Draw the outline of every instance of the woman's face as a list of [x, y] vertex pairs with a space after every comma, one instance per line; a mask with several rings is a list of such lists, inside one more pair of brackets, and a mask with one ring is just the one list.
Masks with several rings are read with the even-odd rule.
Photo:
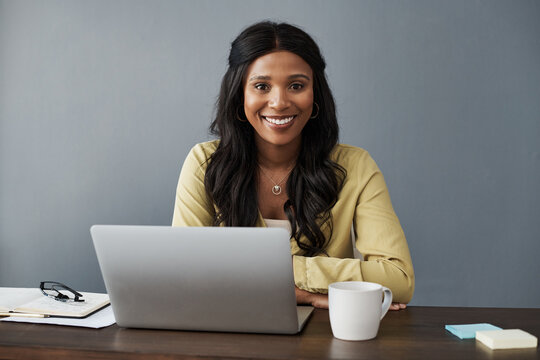
[[247, 69], [244, 81], [244, 110], [248, 120], [255, 130], [256, 141], [279, 146], [301, 144], [301, 132], [311, 116], [313, 107], [313, 80], [312, 69], [302, 58], [295, 54], [287, 51], [276, 51], [260, 57], [251, 63]]

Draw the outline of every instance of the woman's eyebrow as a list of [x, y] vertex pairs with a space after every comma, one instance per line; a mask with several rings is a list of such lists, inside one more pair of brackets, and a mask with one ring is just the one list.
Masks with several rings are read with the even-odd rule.
[[289, 81], [290, 79], [299, 78], [304, 78], [309, 81], [310, 79], [307, 75], [303, 74], [293, 74], [288, 77]]
[[[270, 76], [262, 75], [256, 75], [249, 78], [249, 82], [256, 80], [271, 80], [271, 78]], [[307, 75], [298, 73], [300, 74], [293, 74], [289, 76], [288, 77], [289, 80], [299, 78], [303, 78], [309, 81], [310, 79]]]
[[260, 75], [256, 75], [252, 77], [249, 80], [250, 82], [254, 80], [269, 80], [272, 78], [269, 76]]

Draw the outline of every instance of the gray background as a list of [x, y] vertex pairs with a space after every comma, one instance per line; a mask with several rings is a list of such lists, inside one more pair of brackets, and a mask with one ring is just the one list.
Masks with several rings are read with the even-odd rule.
[[417, 279], [413, 305], [540, 307], [539, 275], [540, 233], [540, 6], [538, 1], [213, 1], [0, 1], [0, 286], [36, 286], [40, 280], [58, 280], [85, 291], [104, 291], [103, 284], [88, 229], [94, 223], [168, 225], [171, 221], [176, 182], [184, 158], [193, 144], [210, 139], [207, 132], [231, 40], [247, 25], [265, 18], [292, 22], [305, 28], [319, 43], [328, 63], [328, 75], [338, 106], [342, 142], [368, 149], [385, 174], [396, 211], [408, 237]]

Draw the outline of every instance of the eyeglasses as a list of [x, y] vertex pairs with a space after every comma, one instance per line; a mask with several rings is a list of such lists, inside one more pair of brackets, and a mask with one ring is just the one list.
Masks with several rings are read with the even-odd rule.
[[45, 296], [53, 298], [55, 300], [63, 302], [71, 302], [69, 301], [78, 302], [84, 302], [85, 300], [80, 298], [84, 296], [83, 295], [67, 286], [61, 283], [52, 281], [44, 281], [40, 283], [40, 290]]

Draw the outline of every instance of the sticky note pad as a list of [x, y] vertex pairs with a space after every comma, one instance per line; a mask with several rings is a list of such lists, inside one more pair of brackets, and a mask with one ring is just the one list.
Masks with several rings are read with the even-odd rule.
[[453, 334], [461, 339], [470, 339], [475, 338], [477, 331], [492, 330], [502, 330], [498, 327], [487, 323], [480, 323], [478, 324], [474, 324], [452, 325], [445, 325], [445, 329], [449, 331]]
[[527, 348], [537, 348], [537, 338], [534, 336], [520, 329], [509, 329], [507, 330], [477, 331], [476, 335], [476, 339], [492, 349], [504, 349]]

